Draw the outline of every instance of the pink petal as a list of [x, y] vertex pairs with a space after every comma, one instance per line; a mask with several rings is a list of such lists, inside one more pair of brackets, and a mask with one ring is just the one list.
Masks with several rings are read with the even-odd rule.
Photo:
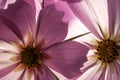
[[17, 78], [19, 78], [22, 73], [23, 73], [24, 69], [19, 71], [14, 71], [14, 70], [9, 73], [2, 78], [0, 80], [20, 80]]
[[7, 1], [8, 0], [1, 0], [0, 3], [0, 8], [4, 8]]
[[3, 0], [7, 2], [5, 3], [3, 8], [6, 9], [7, 8], [9, 4], [15, 3], [16, 0]]
[[100, 80], [105, 80], [105, 71], [104, 69], [99, 79]]
[[105, 80], [119, 80], [120, 79], [119, 72], [117, 68], [120, 66], [118, 65], [117, 67], [116, 64], [118, 64], [116, 60], [115, 63], [111, 64], [108, 64], [106, 69]]
[[[105, 70], [103, 69], [101, 70], [101, 68], [99, 68], [99, 70], [97, 72], [94, 77], [92, 78], [92, 80], [100, 80], [101, 79], [104, 80], [104, 79], [102, 79], [102, 77], [101, 76], [104, 76], [103, 74], [104, 74], [104, 72]], [[102, 65], [101, 65], [102, 66]], [[103, 67], [102, 68], [103, 68]]]
[[120, 26], [119, 27], [120, 15], [120, 0], [113, 0], [115, 1], [111, 0], [107, 0], [108, 4], [108, 9], [109, 23], [109, 32], [111, 36], [114, 32], [115, 28], [119, 28]]
[[67, 21], [76, 17], [74, 15], [73, 13], [69, 7], [69, 6], [66, 2], [59, 0], [45, 0], [45, 6], [49, 5], [54, 3], [56, 8], [60, 11], [63, 11], [65, 13], [63, 19], [65, 21]]
[[117, 62], [115, 62], [115, 66], [117, 74], [120, 80], [120, 64]]
[[48, 4], [52, 4], [58, 1], [59, 0], [44, 0], [45, 6], [50, 5]]
[[[102, 73], [103, 69], [101, 66], [101, 64], [98, 64], [94, 66], [89, 69], [80, 76], [77, 80], [99, 80], [97, 78], [99, 78], [100, 74]], [[95, 76], [99, 76], [97, 77]], [[96, 79], [94, 78], [96, 77]], [[99, 71], [100, 70], [102, 71]]]
[[44, 65], [42, 67], [42, 72], [40, 72], [36, 71], [35, 76], [35, 80], [58, 80], [50, 69]]
[[112, 80], [112, 75], [111, 72], [112, 74], [111, 70], [111, 66], [109, 65], [107, 65], [105, 76], [105, 80]]
[[19, 76], [18, 80], [22, 80], [24, 76], [26, 69], [24, 69], [23, 73]]
[[32, 7], [35, 13], [36, 10], [35, 1], [36, 0], [23, 0], [26, 1], [31, 7], [32, 5]]
[[[18, 77], [20, 78], [17, 80], [34, 80], [34, 76], [32, 71], [31, 73], [30, 71], [31, 70], [27, 68], [26, 67], [22, 75]], [[33, 70], [35, 69], [31, 69], [32, 70]]]
[[38, 23], [37, 27], [38, 25], [37, 32], [37, 36], [38, 44], [40, 40], [44, 39], [45, 42], [43, 47], [47, 47], [55, 43], [63, 41], [67, 34], [68, 28], [68, 27], [67, 23], [62, 22], [63, 14], [63, 12], [61, 12], [57, 11], [54, 5], [50, 5], [41, 10], [40, 14], [39, 15]]
[[5, 68], [0, 70], [0, 78], [4, 77], [6, 75], [16, 68], [19, 64], [17, 63], [15, 64], [14, 64]]
[[23, 37], [21, 33], [16, 24], [15, 24], [9, 19], [5, 17], [0, 15], [1, 22], [0, 23], [1, 27], [0, 32], [0, 39], [5, 40], [3, 41], [9, 42], [14, 41], [20, 39], [22, 41], [23, 41]]
[[95, 60], [89, 60], [84, 63], [84, 67], [83, 67], [79, 70], [86, 71], [90, 68], [94, 66], [95, 66], [95, 65], [97, 61]]
[[120, 75], [117, 70], [115, 66], [111, 69], [113, 69], [111, 75], [112, 73], [112, 79], [115, 80], [119, 80], [120, 79]]
[[80, 67], [82, 67], [84, 62], [88, 59], [86, 57], [88, 50], [89, 49], [85, 46], [76, 42], [72, 41], [66, 41], [68, 42], [59, 43], [52, 46], [45, 50], [45, 54], [46, 52], [50, 57], [51, 55], [51, 60], [45, 62], [46, 66], [47, 65], [54, 70], [58, 71], [58, 72], [63, 74], [65, 76], [69, 78], [72, 78], [77, 75], [80, 74]]
[[[104, 37], [104, 31], [103, 31], [106, 26], [109, 27], [105, 24], [107, 24], [107, 15], [106, 17], [107, 13], [107, 10], [105, 1], [101, 0], [99, 2], [95, 0], [83, 0], [80, 2], [72, 4], [68, 3], [70, 7], [73, 12], [83, 23], [93, 34], [99, 38]], [[105, 10], [102, 9], [106, 8], [105, 9]], [[102, 10], [102, 14], [101, 12]]]
[[35, 0], [36, 12], [36, 21], [38, 18], [39, 13], [42, 8], [42, 3], [41, 5], [42, 0]]
[[[17, 26], [21, 33], [23, 35], [27, 33], [27, 31], [28, 31], [32, 30], [30, 29], [31, 27], [33, 31], [33, 29], [35, 26], [34, 27], [35, 23], [35, 15], [33, 10], [31, 6], [25, 2], [21, 0], [17, 0], [14, 4], [10, 4], [9, 7], [5, 10], [0, 10], [0, 15], [3, 16], [4, 16], [10, 20], [11, 20], [11, 22], [15, 23], [13, 24]], [[10, 26], [6, 25], [11, 28], [12, 26], [13, 25], [8, 25]]]
[[70, 3], [73, 3], [83, 1], [81, 0], [63, 0], [61, 1], [66, 1]]

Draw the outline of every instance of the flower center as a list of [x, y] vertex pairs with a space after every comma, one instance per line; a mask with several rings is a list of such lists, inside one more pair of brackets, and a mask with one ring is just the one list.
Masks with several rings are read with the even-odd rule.
[[23, 49], [21, 53], [21, 61], [23, 64], [29, 68], [39, 66], [41, 64], [42, 60], [40, 59], [41, 55], [40, 57], [40, 52], [32, 46], [28, 46], [24, 48]]
[[95, 50], [97, 50], [96, 54], [98, 55], [98, 59], [102, 61], [104, 63], [111, 63], [118, 58], [119, 54], [118, 52], [119, 46], [117, 46], [115, 41], [108, 39], [100, 41], [98, 43], [97, 49]]

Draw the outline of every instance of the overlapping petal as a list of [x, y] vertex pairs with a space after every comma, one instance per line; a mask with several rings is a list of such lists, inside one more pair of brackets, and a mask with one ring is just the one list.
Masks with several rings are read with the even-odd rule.
[[16, 66], [20, 65], [16, 63], [17, 64], [14, 64], [5, 68], [1, 70], [0, 71], [0, 79], [11, 72], [12, 71], [16, 68]]
[[99, 2], [95, 0], [83, 0], [77, 3], [68, 3], [73, 12], [83, 23], [91, 32], [99, 38], [104, 37], [104, 35], [106, 35], [104, 31], [105, 28], [107, 32], [108, 23], [107, 25], [108, 21], [107, 10], [106, 5], [107, 7], [106, 1], [102, 0], [99, 1]]
[[[101, 64], [98, 64], [89, 69], [82, 75], [81, 76], [81, 77], [76, 80], [88, 80], [86, 79], [91, 80], [96, 80], [94, 79], [98, 80], [99, 78], [99, 76], [101, 75], [102, 71], [101, 69], [100, 71], [101, 66], [100, 68]], [[94, 70], [94, 74], [93, 72]], [[99, 75], [99, 73], [101, 74]], [[97, 75], [98, 77], [96, 77]]]
[[[33, 30], [35, 25], [35, 15], [33, 10], [30, 5], [29, 6], [26, 2], [22, 1], [18, 1], [14, 4], [9, 5], [9, 6], [6, 10], [2, 9], [0, 11], [0, 16], [2, 17], [1, 20], [2, 18], [2, 23], [1, 24], [7, 25], [5, 26], [15, 32], [16, 35], [17, 33], [17, 32], [23, 36], [24, 35], [29, 31]], [[9, 33], [11, 36], [12, 38], [12, 34]], [[2, 26], [3, 28], [5, 27], [3, 26]], [[4, 31], [8, 32], [5, 30], [4, 30]], [[17, 36], [19, 37], [18, 34]]]
[[35, 0], [22, 0], [28, 3], [33, 9], [33, 13], [34, 12], [36, 11], [36, 7]]
[[40, 42], [43, 38], [44, 42], [44, 46], [42, 47], [47, 47], [55, 43], [60, 42], [64, 40], [67, 34], [68, 27], [67, 23], [61, 22], [63, 17], [64, 13], [58, 11], [57, 12], [55, 7], [54, 5], [50, 5], [41, 10], [41, 11], [39, 15], [39, 19], [37, 25], [37, 29], [36, 33], [37, 32], [36, 34], [38, 42], [39, 44], [39, 40]]
[[35, 76], [35, 80], [58, 80], [58, 78], [52, 73], [54, 72], [50, 72], [52, 71], [47, 67], [48, 66], [42, 65], [42, 69], [41, 72], [37, 71], [36, 70]]
[[69, 6], [65, 1], [59, 0], [45, 0], [45, 6], [47, 6], [51, 4], [55, 4], [55, 6], [59, 11], [63, 11], [65, 13], [63, 19], [64, 21], [68, 21], [74, 18], [75, 18], [75, 16], [69, 7]]
[[69, 78], [73, 78], [75, 76], [80, 73], [80, 72], [79, 68], [83, 66], [83, 64], [87, 59], [86, 57], [88, 49], [87, 47], [83, 45], [73, 41], [66, 41], [68, 42], [59, 43], [52, 46], [45, 50], [45, 54], [46, 53], [51, 56], [51, 61], [50, 59], [48, 63], [46, 60], [45, 64], [49, 66], [51, 68], [61, 73], [65, 76]]
[[6, 42], [10, 42], [13, 41], [14, 43], [15, 40], [19, 40], [23, 41], [23, 37], [21, 33], [16, 24], [15, 24], [9, 19], [4, 16], [1, 16], [0, 14], [1, 23], [0, 21], [1, 26], [0, 33], [1, 31], [0, 35], [0, 39], [6, 41]]

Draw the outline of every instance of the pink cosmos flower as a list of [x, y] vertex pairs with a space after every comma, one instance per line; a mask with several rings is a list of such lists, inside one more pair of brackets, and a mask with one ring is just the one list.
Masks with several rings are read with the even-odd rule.
[[50, 5], [45, 7], [40, 11], [38, 19], [36, 24], [36, 22], [35, 13], [32, 7], [27, 3], [21, 0], [17, 0], [14, 4], [9, 5], [7, 9], [6, 10], [2, 9], [0, 11], [0, 47], [1, 45], [0, 52], [0, 80], [58, 80], [58, 79], [55, 75], [51, 70], [51, 69], [56, 71], [60, 73], [69, 78], [71, 78], [79, 74], [80, 74], [79, 68], [83, 66], [82, 63], [86, 61], [87, 60], [86, 55], [88, 48], [83, 45], [73, 41], [64, 41], [65, 36], [66, 38], [68, 27], [67, 23], [63, 22], [62, 20], [64, 13], [57, 10], [54, 5]]
[[85, 42], [90, 48], [89, 52], [87, 58], [88, 56], [88, 61], [84, 63], [84, 67], [81, 68], [82, 74], [81, 73], [77, 80], [120, 80], [120, 44], [120, 0], [83, 0], [81, 2], [73, 3], [68, 3], [70, 7], [74, 13], [88, 29], [92, 32], [95, 37], [94, 38], [91, 36], [87, 36], [92, 38], [92, 41], [88, 43], [89, 42]]

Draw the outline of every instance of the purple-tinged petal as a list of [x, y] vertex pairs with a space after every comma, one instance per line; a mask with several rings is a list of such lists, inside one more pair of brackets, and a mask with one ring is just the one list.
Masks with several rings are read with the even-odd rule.
[[73, 3], [83, 1], [81, 0], [61, 0], [63, 1], [67, 1], [69, 3]]
[[57, 0], [45, 0], [45, 6], [47, 6], [54, 3], [56, 8], [60, 11], [63, 11], [65, 13], [63, 19], [65, 21], [67, 21], [71, 19], [75, 18], [75, 16], [69, 7], [69, 6], [65, 1]]
[[62, 1], [59, 1], [59, 0], [55, 3], [54, 3], [56, 7], [59, 11], [63, 11], [65, 13], [63, 19], [65, 21], [69, 21], [70, 19], [74, 19], [75, 17], [75, 16], [69, 7], [69, 6], [66, 2]]
[[[0, 4], [4, 5], [4, 8], [7, 8], [9, 4], [10, 4], [14, 3], [19, 0], [6, 0], [2, 0], [0, 3]], [[27, 2], [33, 9], [35, 13], [36, 11], [35, 0], [20, 0], [19, 1], [24, 1]]]
[[67, 41], [65, 42], [56, 44], [52, 46], [45, 50], [45, 54], [46, 52], [51, 58], [48, 62], [46, 59], [45, 64], [47, 65], [54, 70], [58, 72], [63, 74], [65, 76], [69, 78], [72, 78], [79, 74], [80, 74], [80, 67], [82, 67], [84, 62], [87, 61], [87, 57], [86, 57], [88, 50], [88, 48], [86, 46], [73, 41]]
[[[24, 68], [23, 70], [17, 71], [13, 70], [2, 78], [0, 80], [18, 80], [19, 76], [24, 72]], [[25, 80], [26, 80], [26, 79], [25, 78]]]
[[4, 8], [7, 1], [8, 0], [0, 0], [0, 8]]
[[[6, 9], [7, 8], [9, 4], [10, 4], [14, 3], [19, 0], [4, 0], [2, 1], [1, 1], [4, 6], [2, 7]], [[33, 8], [34, 12], [35, 13], [36, 13], [36, 9], [35, 0], [22, 0], [24, 1], [26, 2]], [[20, 0], [18, 1], [22, 1]]]
[[[112, 78], [113, 80], [119, 80], [120, 79], [120, 74], [118, 72], [114, 64], [114, 67], [112, 67], [112, 69], [111, 69], [112, 71], [111, 70]], [[112, 69], [113, 69], [113, 70]]]
[[58, 79], [54, 74], [47, 66], [43, 65], [42, 66], [42, 70], [41, 68], [42, 72], [38, 72], [40, 71], [38, 69], [35, 73], [35, 80], [58, 80]]
[[[26, 69], [24, 69], [23, 73], [19, 76], [18, 80], [22, 80], [24, 76]], [[36, 80], [36, 79], [35, 78], [35, 80]]]
[[96, 62], [96, 60], [92, 61], [94, 60], [89, 60], [85, 62], [83, 66], [80, 70], [83, 72], [87, 71], [89, 69], [94, 66], [95, 66]]
[[107, 65], [105, 75], [105, 80], [112, 80], [112, 75], [111, 72], [112, 74], [111, 70], [111, 66], [109, 65]]
[[74, 4], [68, 3], [70, 7], [73, 12], [83, 23], [93, 34], [99, 38], [103, 37], [105, 36], [105, 32], [107, 32], [103, 30], [106, 29], [107, 26], [108, 28], [107, 23], [108, 23], [107, 18], [106, 2], [102, 0], [99, 1], [99, 2], [95, 0], [82, 0], [81, 2], [75, 3]]
[[36, 11], [35, 2], [35, 0], [23, 0], [25, 1], [34, 8], [32, 9], [35, 10], [34, 13]]
[[[103, 70], [102, 66], [104, 65], [98, 64], [90, 68], [80, 76], [77, 80], [98, 80], [98, 79], [101, 74]], [[96, 78], [95, 79], [95, 77], [96, 77]]]
[[43, 8], [40, 13], [39, 16], [38, 22], [37, 25], [37, 29], [36, 33], [37, 31], [36, 37], [37, 35], [37, 43], [38, 43], [42, 40], [44, 39], [44, 43], [45, 42], [43, 47], [47, 47], [55, 43], [60, 42], [64, 40], [66, 36], [68, 31], [68, 27], [67, 23], [62, 22], [63, 14], [63, 12], [57, 11], [54, 5], [50, 5], [48, 6]]
[[119, 22], [120, 20], [120, 0], [113, 0], [115, 1], [111, 0], [107, 0], [108, 4], [108, 9], [109, 23], [109, 31], [110, 35], [113, 35], [114, 33], [115, 28], [119, 28], [120, 26]]
[[23, 37], [20, 31], [16, 25], [17, 24], [15, 24], [9, 19], [5, 17], [0, 15], [0, 21], [1, 19], [0, 24], [1, 25], [0, 28], [1, 26], [0, 33], [0, 39], [6, 41], [7, 42], [11, 42], [19, 39], [19, 40], [23, 41]]
[[46, 6], [50, 4], [52, 4], [58, 1], [59, 0], [44, 0], [44, 5]]
[[105, 73], [106, 69], [105, 67], [100, 77], [99, 76], [99, 80], [105, 80]]
[[41, 5], [42, 1], [43, 0], [35, 0], [36, 12], [36, 21], [38, 18], [39, 13], [42, 8], [42, 3]]
[[39, 77], [38, 73], [34, 72], [34, 80], [39, 80]]
[[115, 65], [116, 71], [118, 74], [119, 80], [120, 78], [120, 62], [119, 64], [116, 60]]
[[12, 65], [0, 70], [0, 78], [1, 78], [8, 74], [16, 68], [16, 67], [20, 64], [16, 63]]
[[7, 9], [3, 10], [5, 9], [1, 9], [0, 11], [0, 15], [3, 16], [4, 16], [10, 20], [14, 23], [15, 23], [18, 28], [20, 31], [22, 35], [26, 34], [28, 30], [29, 32], [31, 29], [29, 28], [32, 28], [32, 31], [35, 26], [35, 15], [33, 10], [31, 6], [25, 2], [21, 0], [20, 2], [19, 0], [17, 1], [13, 4], [10, 4]]
[[3, 0], [6, 1], [3, 8], [6, 9], [7, 8], [9, 4], [15, 3], [16, 0]]
[[34, 74], [33, 70], [35, 69], [31, 69], [25, 68], [24, 72], [21, 76], [21, 79], [19, 76], [19, 80], [34, 80]]

